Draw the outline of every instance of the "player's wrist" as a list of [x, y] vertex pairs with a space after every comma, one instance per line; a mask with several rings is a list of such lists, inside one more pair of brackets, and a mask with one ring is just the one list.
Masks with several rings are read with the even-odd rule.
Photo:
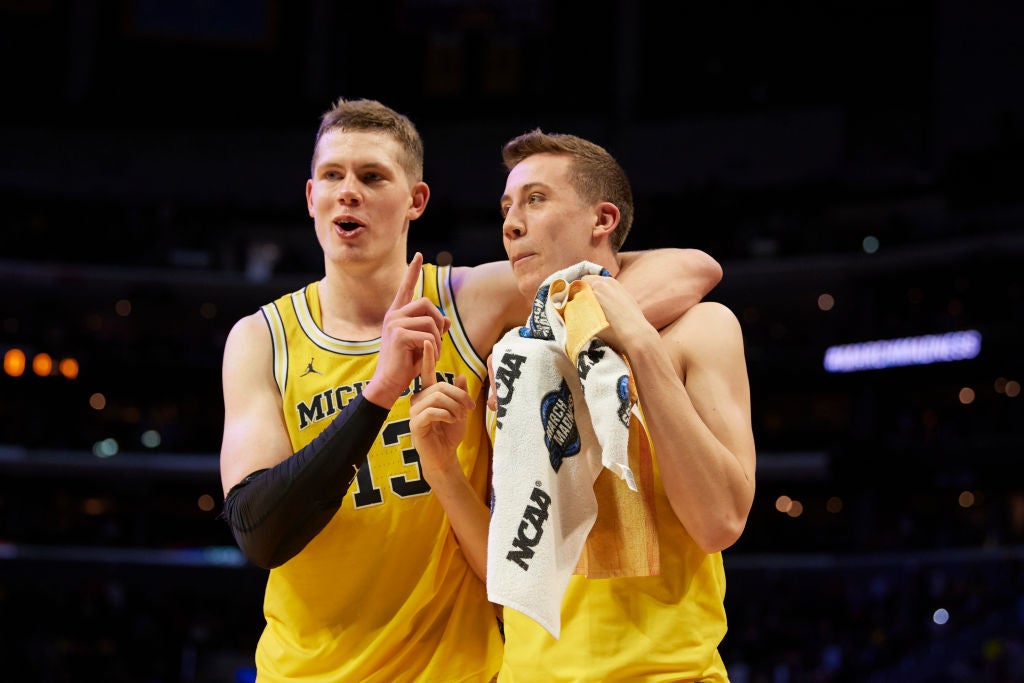
[[443, 458], [445, 464], [441, 465], [435, 459], [434, 466], [423, 465], [423, 477], [436, 495], [452, 495], [466, 484], [467, 480], [458, 461], [454, 448]]
[[430, 458], [429, 465], [424, 465], [424, 476], [428, 478], [428, 483], [432, 480], [440, 483], [444, 483], [456, 478], [463, 476], [456, 449], [446, 449], [443, 455]]
[[659, 332], [649, 324], [644, 325], [638, 325], [628, 334], [623, 336], [622, 340], [624, 353], [631, 358], [647, 353], [654, 352], [661, 348], [661, 338]]
[[374, 377], [363, 390], [362, 394], [364, 399], [380, 407], [390, 410], [391, 408], [407, 387], [384, 379], [379, 379]]

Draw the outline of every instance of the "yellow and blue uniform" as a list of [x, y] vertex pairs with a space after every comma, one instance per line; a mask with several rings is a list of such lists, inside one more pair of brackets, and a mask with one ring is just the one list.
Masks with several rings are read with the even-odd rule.
[[728, 629], [724, 603], [726, 581], [721, 553], [706, 554], [688, 534], [671, 509], [654, 455], [654, 492], [661, 575], [598, 579], [572, 575], [561, 604], [561, 633], [557, 640], [535, 621], [511, 608], [504, 608], [505, 651], [498, 683], [572, 682], [577, 683], [691, 681], [726, 683], [729, 675], [717, 648]]
[[[422, 476], [417, 453], [411, 443], [408, 419], [412, 387], [395, 403], [368, 456], [333, 519], [297, 556], [269, 572], [264, 601], [265, 627], [255, 654], [260, 683], [291, 681], [369, 682], [428, 681], [463, 682], [492, 681], [501, 661], [502, 641], [485, 587], [464, 558], [445, 513]], [[322, 330], [317, 282], [261, 307], [273, 338], [275, 378], [282, 395], [283, 415], [295, 452], [310, 442], [350, 400], [361, 393], [373, 375], [380, 348], [380, 339], [352, 343], [329, 336]], [[449, 268], [424, 264], [415, 296], [427, 296], [453, 323], [444, 337], [436, 370], [447, 382], [463, 374], [478, 408], [467, 419], [467, 433], [457, 452], [465, 474], [484, 501], [488, 482], [489, 441], [484, 424], [486, 365], [468, 342], [454, 305]]]

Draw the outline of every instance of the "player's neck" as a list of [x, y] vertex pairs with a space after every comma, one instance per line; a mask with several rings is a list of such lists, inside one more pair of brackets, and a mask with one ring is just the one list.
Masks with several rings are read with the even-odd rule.
[[393, 300], [406, 267], [404, 261], [394, 266], [379, 266], [373, 269], [358, 270], [346, 269], [332, 269], [319, 283], [321, 322], [326, 333], [339, 338], [354, 341], [373, 339], [380, 336], [384, 317]]
[[608, 251], [602, 251], [589, 254], [585, 259], [608, 270], [612, 277], [616, 277], [621, 269], [617, 255]]
[[616, 256], [613, 254], [607, 258], [603, 258], [595, 262], [608, 270], [612, 277], [617, 277], [621, 269], [621, 267]]

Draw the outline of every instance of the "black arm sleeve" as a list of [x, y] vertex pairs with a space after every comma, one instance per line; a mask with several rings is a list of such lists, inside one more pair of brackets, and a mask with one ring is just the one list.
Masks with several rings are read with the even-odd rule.
[[327, 524], [339, 508], [358, 468], [366, 462], [368, 453], [390, 411], [366, 400], [360, 395], [351, 401], [316, 438], [293, 455], [272, 468], [253, 472], [230, 490], [226, 497], [222, 517], [228, 522], [238, 546], [253, 564], [268, 569], [281, 565], [302, 550]]

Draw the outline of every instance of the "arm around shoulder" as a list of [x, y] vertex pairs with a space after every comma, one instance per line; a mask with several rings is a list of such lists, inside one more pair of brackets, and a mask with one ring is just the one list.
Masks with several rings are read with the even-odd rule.
[[507, 330], [523, 324], [530, 314], [532, 301], [520, 293], [510, 265], [507, 261], [494, 261], [471, 267], [453, 268], [452, 279], [454, 294], [460, 318], [473, 346], [482, 357], [486, 357], [492, 346]]
[[655, 328], [660, 329], [678, 318], [681, 314], [700, 301], [721, 281], [723, 274], [721, 264], [707, 253], [698, 249], [686, 248], [661, 248], [635, 252], [620, 252], [619, 259], [621, 269], [617, 277], [637, 301], [647, 319]]

